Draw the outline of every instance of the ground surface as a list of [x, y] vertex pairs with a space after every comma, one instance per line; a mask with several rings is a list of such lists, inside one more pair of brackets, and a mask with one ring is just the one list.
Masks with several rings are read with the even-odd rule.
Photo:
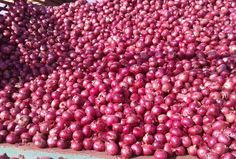
[[[10, 156], [17, 156], [20, 154], [24, 155], [26, 159], [35, 159], [38, 157], [51, 157], [55, 159], [59, 158], [60, 157], [64, 157], [70, 159], [118, 159], [118, 157], [114, 156], [107, 156], [105, 152], [85, 151], [81, 151], [79, 152], [67, 149], [66, 150], [62, 150], [57, 148], [47, 149], [39, 149], [32, 145], [33, 144], [21, 145], [14, 145], [4, 144], [0, 144], [0, 154], [6, 153]], [[179, 156], [171, 159], [196, 159], [195, 157], [187, 156]], [[142, 156], [140, 157], [136, 157], [133, 159], [153, 159], [153, 157], [146, 157]]]

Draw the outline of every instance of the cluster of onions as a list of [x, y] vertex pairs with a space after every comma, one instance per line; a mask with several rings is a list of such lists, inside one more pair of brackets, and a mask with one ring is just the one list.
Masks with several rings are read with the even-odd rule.
[[204, 159], [214, 158], [235, 159], [236, 151], [236, 8], [236, 2], [232, 0], [170, 0], [166, 1], [154, 0], [105, 0], [90, 4], [83, 0], [54, 7], [47, 7], [27, 4], [25, 0], [19, 0], [9, 7], [8, 13], [0, 18], [0, 141], [12, 144], [33, 142], [38, 148], [57, 147], [64, 149], [70, 148], [77, 151], [86, 150], [105, 151], [110, 155], [119, 155], [123, 158], [129, 158], [133, 156], [152, 156], [156, 159], [164, 159], [175, 155], [179, 156], [188, 154]]

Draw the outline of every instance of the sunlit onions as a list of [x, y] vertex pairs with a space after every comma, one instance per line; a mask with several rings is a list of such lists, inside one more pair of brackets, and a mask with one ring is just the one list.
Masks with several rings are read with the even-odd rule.
[[87, 150], [104, 151], [109, 155], [118, 155], [122, 158], [130, 158], [134, 156], [151, 156], [155, 158], [164, 158], [188, 154], [202, 158], [233, 158], [236, 150], [236, 121], [235, 116], [236, 92], [236, 51], [235, 32], [236, 6], [234, 2], [216, 0], [202, 1], [146, 1], [125, 0], [103, 1], [90, 4], [83, 0], [52, 7], [37, 6], [21, 1], [8, 6], [8, 14], [0, 16], [0, 142], [13, 144], [33, 142], [36, 147], [70, 149], [77, 151]]

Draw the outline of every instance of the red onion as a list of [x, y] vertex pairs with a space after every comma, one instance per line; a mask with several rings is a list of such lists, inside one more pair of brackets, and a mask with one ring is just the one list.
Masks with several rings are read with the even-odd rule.
[[217, 121], [212, 125], [212, 129], [215, 130], [220, 130], [225, 129], [227, 125], [226, 124], [224, 121]]
[[15, 133], [11, 133], [7, 135], [6, 138], [6, 142], [12, 144], [14, 144], [18, 142], [18, 138], [16, 134]]
[[197, 154], [197, 147], [194, 145], [187, 148], [187, 150], [189, 155], [196, 156]]
[[103, 141], [99, 140], [95, 141], [94, 141], [93, 145], [93, 149], [97, 151], [104, 151], [105, 149], [105, 145]]
[[155, 133], [154, 139], [155, 137], [155, 141], [162, 143], [165, 143], [166, 142], [166, 138], [163, 134], [159, 133], [157, 133], [156, 135]]
[[179, 147], [181, 145], [181, 141], [180, 137], [174, 136], [173, 135], [170, 139], [170, 143], [172, 147]]
[[225, 114], [226, 121], [230, 123], [234, 123], [236, 120], [236, 115], [233, 113], [227, 113], [229, 114]]
[[37, 159], [53, 159], [50, 157], [37, 157]]
[[226, 153], [222, 155], [221, 158], [224, 159], [235, 159], [236, 158], [233, 154], [229, 153]]
[[146, 145], [142, 145], [143, 151], [143, 155], [145, 156], [149, 156], [154, 154], [154, 149], [153, 145], [152, 145], [144, 144]]
[[4, 153], [3, 155], [0, 155], [0, 158], [3, 159], [8, 159], [10, 157], [6, 156], [8, 155]]
[[220, 134], [218, 137], [218, 142], [222, 143], [226, 145], [230, 145], [231, 141], [230, 137], [224, 134]]
[[62, 149], [66, 149], [70, 147], [70, 143], [68, 141], [61, 139], [57, 141], [57, 147], [58, 147]]
[[[81, 130], [77, 130], [75, 131], [74, 131], [72, 136], [74, 140], [79, 141], [83, 140], [84, 136], [82, 131]], [[60, 132], [60, 134], [61, 134], [61, 133]]]
[[142, 155], [142, 151], [143, 151], [141, 144], [137, 143], [135, 145], [134, 143], [131, 147], [132, 151], [133, 151], [134, 155], [138, 156]]
[[26, 133], [22, 133], [20, 136], [22, 142], [25, 143], [31, 142], [32, 138], [31, 134], [30, 136], [29, 133], [25, 132]]
[[192, 144], [191, 138], [187, 136], [183, 136], [182, 139], [182, 145], [185, 147], [190, 147]]
[[174, 152], [172, 146], [168, 143], [167, 142], [164, 146], [163, 150], [168, 153], [169, 156], [173, 156]]
[[236, 150], [236, 141], [232, 141], [232, 142], [229, 148], [232, 150]]
[[70, 140], [72, 137], [72, 133], [70, 129], [63, 129], [65, 130], [61, 130], [61, 132], [59, 134], [60, 138], [66, 140]]
[[135, 143], [136, 141], [136, 139], [134, 135], [132, 134], [128, 134], [124, 136], [123, 139], [124, 144], [129, 145], [131, 145]]
[[112, 141], [117, 141], [119, 136], [116, 132], [112, 131], [108, 131], [110, 132], [107, 132], [105, 138], [107, 139], [105, 140]]
[[143, 131], [145, 130], [139, 127], [135, 127], [134, 129], [133, 127], [133, 133], [136, 137], [140, 138], [144, 136], [145, 132]]
[[163, 150], [156, 150], [154, 154], [154, 158], [157, 159], [167, 159], [168, 158], [168, 154]]
[[182, 146], [175, 148], [175, 151], [176, 155], [181, 156], [185, 155], [186, 153], [186, 149]]
[[197, 151], [197, 156], [200, 158], [204, 158], [209, 151], [207, 148], [208, 147], [200, 147]]
[[132, 155], [132, 151], [130, 147], [126, 146], [122, 148], [121, 149], [121, 157], [126, 158], [130, 158]]
[[83, 149], [83, 143], [79, 141], [80, 142], [75, 141], [71, 141], [71, 149], [78, 151], [79, 151]]
[[92, 131], [89, 125], [85, 125], [87, 126], [84, 126], [82, 130], [83, 134], [87, 137], [90, 137], [92, 135]]
[[36, 146], [40, 148], [46, 148], [47, 146], [47, 141], [46, 141], [44, 136], [40, 135], [36, 136], [34, 136], [33, 141]]
[[181, 124], [186, 127], [192, 127], [194, 124], [192, 119], [188, 118], [184, 118], [181, 120]]
[[110, 155], [117, 155], [119, 153], [119, 149], [118, 145], [114, 142], [106, 142], [105, 144], [106, 148], [106, 152]]
[[188, 129], [188, 133], [191, 135], [200, 135], [202, 132], [202, 127], [198, 125], [196, 125]]
[[206, 154], [207, 158], [212, 159], [219, 159], [220, 158], [219, 155], [213, 152], [210, 152]]
[[213, 152], [217, 153], [217, 154], [221, 155], [227, 152], [227, 148], [224, 144], [220, 143], [216, 143], [218, 144], [215, 144], [213, 148]]
[[202, 137], [198, 135], [193, 135], [195, 136], [191, 136], [191, 140], [193, 145], [201, 145], [203, 141]]
[[49, 136], [47, 140], [47, 143], [48, 147], [53, 148], [51, 147], [56, 147], [57, 145], [58, 138], [55, 136]]
[[145, 132], [149, 134], [154, 134], [156, 131], [156, 127], [154, 125], [150, 124], [145, 124], [144, 127]]
[[210, 137], [207, 141], [209, 143], [207, 143], [210, 148], [212, 148], [218, 141], [217, 142], [217, 138], [213, 137]]
[[143, 138], [143, 142], [146, 144], [152, 144], [154, 141], [154, 137], [152, 135], [146, 134]]
[[83, 141], [83, 146], [85, 150], [92, 150], [93, 146], [93, 140], [90, 138], [85, 138]]

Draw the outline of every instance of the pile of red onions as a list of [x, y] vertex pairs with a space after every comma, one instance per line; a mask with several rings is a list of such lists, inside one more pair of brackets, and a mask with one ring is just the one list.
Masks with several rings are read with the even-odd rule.
[[54, 7], [47, 7], [27, 4], [25, 0], [19, 0], [9, 7], [8, 13], [0, 18], [0, 143], [27, 143], [32, 142], [39, 148], [49, 148], [58, 147], [64, 149], [105, 151], [110, 155], [119, 155], [123, 158], [129, 158], [133, 156], [152, 156], [156, 159], [164, 159], [172, 156], [191, 155], [204, 159], [235, 159], [236, 155], [236, 28], [236, 2], [232, 0], [170, 0], [166, 1], [154, 0], [106, 0], [90, 4], [83, 0]]

